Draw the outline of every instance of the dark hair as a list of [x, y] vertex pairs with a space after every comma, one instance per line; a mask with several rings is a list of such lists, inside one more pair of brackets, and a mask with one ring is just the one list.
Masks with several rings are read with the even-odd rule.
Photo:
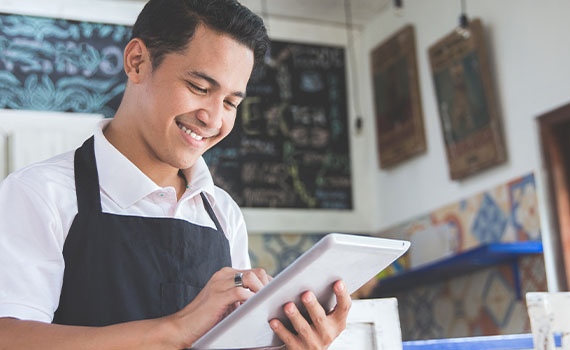
[[141, 39], [149, 49], [153, 70], [158, 67], [167, 53], [184, 51], [193, 36], [198, 24], [203, 24], [212, 29], [227, 34], [253, 51], [256, 66], [261, 63], [269, 44], [267, 33], [262, 19], [236, 0], [149, 0], [139, 15], [132, 30], [132, 37]]

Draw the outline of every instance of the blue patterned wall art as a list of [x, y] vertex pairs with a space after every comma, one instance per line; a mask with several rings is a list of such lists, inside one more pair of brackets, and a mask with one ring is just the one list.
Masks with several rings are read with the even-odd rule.
[[126, 82], [126, 76], [123, 72], [123, 50], [130, 37], [130, 27], [121, 25], [83, 22], [69, 20], [6, 14], [0, 14], [0, 108], [87, 113], [98, 113], [112, 118], [119, 105]]

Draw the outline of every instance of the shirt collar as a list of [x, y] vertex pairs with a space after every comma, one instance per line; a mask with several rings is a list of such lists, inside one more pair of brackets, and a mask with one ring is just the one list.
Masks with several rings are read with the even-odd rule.
[[210, 205], [213, 206], [215, 205], [215, 198], [214, 193], [215, 187], [212, 176], [204, 159], [201, 156], [195, 163], [192, 167], [186, 169], [182, 169], [182, 172], [187, 180], [189, 189], [192, 193], [196, 193], [203, 192], [207, 195]]
[[[110, 123], [111, 119], [105, 119], [98, 123], [94, 131], [94, 146], [100, 187], [105, 191], [108, 196], [122, 208], [128, 208], [134, 204], [155, 191], [163, 189], [155, 183], [134, 164], [129, 160], [107, 140], [103, 133], [106, 126]], [[181, 170], [188, 181], [189, 189], [195, 194], [202, 192], [206, 193], [211, 204], [214, 205], [214, 183], [205, 161], [201, 156], [191, 168]]]

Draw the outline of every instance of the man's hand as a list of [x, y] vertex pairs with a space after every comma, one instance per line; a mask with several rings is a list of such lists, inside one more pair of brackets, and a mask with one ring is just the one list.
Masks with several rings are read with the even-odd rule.
[[311, 325], [301, 314], [293, 302], [289, 303], [284, 306], [284, 311], [297, 333], [297, 336], [287, 329], [279, 320], [275, 319], [270, 321], [270, 326], [278, 336], [287, 346], [287, 350], [321, 350], [326, 349], [341, 332], [345, 329], [347, 316], [351, 305], [351, 299], [342, 281], [337, 281], [334, 285], [334, 293], [336, 294], [337, 304], [332, 312], [327, 315], [313, 293], [309, 291], [304, 293], [301, 298], [304, 305], [307, 310], [312, 323]]
[[[230, 268], [223, 268], [214, 274], [205, 286], [192, 302], [179, 312], [167, 317], [170, 318], [178, 332], [179, 339], [174, 340], [179, 348], [189, 348], [197, 340], [214, 326], [232, 311], [240, 304], [244, 302], [258, 291], [272, 279], [263, 269], [259, 268], [248, 270], [237, 270]], [[243, 287], [236, 287], [234, 283], [234, 278], [237, 272], [242, 272]]]

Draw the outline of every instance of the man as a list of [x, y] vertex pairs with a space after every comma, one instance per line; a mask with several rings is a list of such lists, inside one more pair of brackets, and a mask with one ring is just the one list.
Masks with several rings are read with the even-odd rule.
[[[91, 138], [78, 150], [29, 167], [11, 175], [0, 188], [0, 349], [119, 349], [142, 348], [173, 349], [188, 348], [233, 309], [268, 283], [269, 278], [262, 269], [251, 269], [247, 252], [247, 235], [239, 208], [226, 193], [214, 185], [201, 155], [228, 135], [233, 126], [237, 107], [245, 96], [246, 85], [255, 62], [263, 58], [268, 41], [262, 20], [234, 0], [150, 0], [141, 13], [133, 29], [133, 37], [124, 50], [124, 66], [128, 81], [123, 99], [114, 119], [102, 123]], [[340, 280], [333, 286], [339, 304], [328, 316], [310, 291], [301, 296], [313, 322], [308, 322], [291, 302], [283, 307], [298, 335], [291, 332], [277, 319], [269, 323], [289, 349], [325, 349], [344, 327], [351, 300]]]

